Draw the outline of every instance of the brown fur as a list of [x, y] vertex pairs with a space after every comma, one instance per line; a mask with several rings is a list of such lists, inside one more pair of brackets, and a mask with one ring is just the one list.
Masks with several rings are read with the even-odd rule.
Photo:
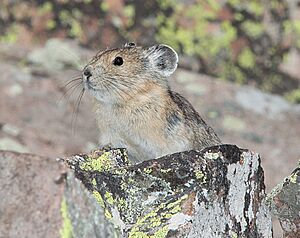
[[[185, 150], [194, 149], [201, 149], [207, 146], [215, 145], [220, 143], [219, 139], [212, 129], [203, 120], [187, 100], [177, 93], [170, 91], [167, 82], [166, 77], [172, 73], [177, 68], [177, 54], [169, 47], [160, 45], [151, 48], [131, 47], [125, 47], [118, 49], [108, 50], [98, 53], [86, 67], [91, 71], [91, 75], [88, 79], [84, 75], [83, 78], [85, 87], [95, 98], [95, 111], [100, 133], [99, 141], [101, 146], [109, 144], [114, 147], [124, 147], [128, 149], [130, 159], [135, 162], [155, 158], [164, 155]], [[115, 57], [122, 57], [124, 63], [119, 66], [113, 64]]]

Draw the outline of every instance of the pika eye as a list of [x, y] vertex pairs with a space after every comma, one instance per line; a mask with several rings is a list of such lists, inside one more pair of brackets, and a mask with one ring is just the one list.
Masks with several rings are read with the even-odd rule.
[[116, 57], [113, 62], [113, 64], [117, 66], [121, 66], [123, 64], [123, 60], [122, 57]]

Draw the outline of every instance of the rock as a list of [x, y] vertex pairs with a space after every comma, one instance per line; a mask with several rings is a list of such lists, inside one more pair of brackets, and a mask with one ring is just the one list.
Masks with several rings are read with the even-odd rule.
[[297, 169], [295, 169], [290, 176], [287, 177], [269, 193], [266, 200], [268, 205], [274, 216], [278, 218], [283, 229], [284, 233], [283, 237], [292, 238], [300, 238], [300, 162]]
[[9, 135], [14, 136], [18, 136], [20, 132], [20, 129], [12, 125], [8, 124], [4, 124], [1, 129], [3, 132]]
[[296, 48], [292, 48], [289, 52], [286, 57], [286, 60], [282, 62], [281, 66], [280, 64], [280, 69], [284, 72], [297, 79], [300, 80], [300, 71], [299, 67], [300, 61], [300, 56], [299, 52]]
[[96, 144], [92, 142], [88, 141], [85, 145], [83, 149], [84, 152], [88, 153], [92, 151], [93, 150], [97, 149], [98, 148], [97, 144]]
[[246, 125], [244, 121], [237, 117], [233, 116], [225, 116], [223, 120], [223, 127], [226, 129], [234, 131], [243, 131], [246, 127]]
[[183, 84], [184, 84], [196, 81], [199, 76], [199, 75], [186, 70], [177, 70], [175, 73], [175, 78], [178, 83]]
[[[7, 79], [13, 81], [25, 82], [26, 83], [30, 81], [33, 78], [28, 69], [29, 68], [21, 68], [14, 65], [3, 63], [0, 64], [0, 68], [1, 76], [0, 81], [6, 81]], [[12, 91], [16, 90], [13, 87]], [[18, 88], [17, 91], [20, 91]]]
[[106, 218], [117, 228], [116, 232], [121, 233], [121, 237], [202, 237], [272, 237], [272, 228], [270, 214], [262, 202], [265, 196], [264, 192], [263, 171], [260, 165], [260, 159], [258, 155], [246, 150], [241, 150], [233, 145], [221, 145], [207, 148], [201, 151], [188, 151], [165, 156], [161, 158], [147, 161], [130, 166], [124, 149], [99, 150], [89, 154], [82, 154], [64, 159], [65, 163], [74, 171], [76, 176], [95, 197]]
[[253, 88], [252, 87], [244, 86], [235, 94], [236, 102], [246, 110], [250, 110], [254, 112], [265, 116], [271, 119], [275, 119], [284, 117], [283, 113], [290, 110], [294, 110], [291, 104], [281, 97], [276, 95], [272, 95]]
[[44, 47], [33, 51], [27, 57], [30, 62], [37, 65], [41, 66], [47, 70], [52, 71], [60, 70], [68, 66], [70, 66], [74, 68], [78, 68], [80, 64], [80, 57], [77, 52], [76, 48], [70, 47], [72, 46], [66, 42], [68, 41], [64, 41], [57, 39], [49, 39]]
[[8, 92], [9, 95], [13, 97], [17, 96], [23, 93], [23, 89], [21, 85], [19, 84], [13, 84], [13, 85], [9, 87]]
[[204, 94], [205, 94], [206, 90], [207, 91], [206, 87], [202, 85], [202, 84], [198, 82], [199, 83], [189, 83], [184, 86], [184, 88], [189, 92], [187, 93], [192, 93], [192, 94], [200, 96]]
[[0, 194], [0, 237], [7, 238], [27, 237], [34, 238], [59, 238], [59, 232], [62, 226], [62, 220], [60, 212], [63, 188], [63, 184], [57, 184], [54, 179], [60, 175], [60, 170], [59, 165], [55, 159], [50, 159], [28, 154], [22, 154], [11, 152], [0, 151], [0, 185], [1, 189]]
[[24, 153], [29, 151], [28, 148], [21, 144], [15, 140], [7, 137], [0, 139], [0, 150], [6, 150], [13, 151], [21, 153]]

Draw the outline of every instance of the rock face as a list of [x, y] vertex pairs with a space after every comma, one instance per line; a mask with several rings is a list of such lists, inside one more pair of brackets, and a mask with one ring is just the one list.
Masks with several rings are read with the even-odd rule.
[[58, 237], [62, 222], [60, 211], [64, 183], [59, 184], [54, 180], [59, 178], [60, 172], [59, 165], [55, 159], [50, 159], [28, 154], [21, 154], [17, 153], [0, 151], [0, 198], [0, 238], [13, 238], [22, 237], [39, 238], [43, 237], [47, 238]]
[[284, 179], [284, 181], [275, 187], [269, 195], [268, 193], [267, 203], [270, 207], [270, 209], [275, 216], [279, 219], [281, 226], [284, 232], [284, 237], [292, 238], [296, 238], [300, 237], [300, 163], [298, 167], [293, 171], [291, 175]]
[[260, 159], [258, 155], [246, 150], [242, 150], [232, 145], [223, 145], [208, 148], [201, 151], [189, 151], [166, 156], [159, 159], [147, 161], [133, 166], [129, 166], [123, 150], [97, 151], [90, 155], [80, 155], [65, 159], [66, 163], [74, 170], [75, 174], [92, 193], [103, 210], [106, 218], [114, 224], [122, 237], [204, 237], [232, 237], [272, 237], [272, 231], [271, 218], [268, 211], [262, 201], [265, 196], [264, 192], [263, 171], [260, 165]]
[[1, 189], [0, 212], [0, 238], [28, 237], [75, 238], [129, 237], [133, 238], [166, 237], [272, 237], [272, 227], [269, 209], [280, 219], [286, 237], [299, 237], [299, 168], [268, 196], [268, 203], [264, 203], [265, 195], [264, 177], [259, 155], [232, 145], [221, 145], [198, 151], [187, 151], [133, 165], [129, 164], [125, 149], [115, 149], [95, 151], [90, 154], [83, 154], [61, 159], [72, 169], [67, 172], [57, 160], [26, 154], [0, 151], [0, 185]]

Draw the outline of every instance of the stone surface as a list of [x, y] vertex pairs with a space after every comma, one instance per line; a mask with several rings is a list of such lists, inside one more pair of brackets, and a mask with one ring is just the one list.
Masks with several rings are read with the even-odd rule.
[[256, 113], [267, 116], [269, 118], [274, 119], [278, 117], [282, 118], [282, 114], [292, 109], [292, 105], [281, 97], [276, 95], [272, 95], [267, 93], [264, 93], [256, 89], [249, 87], [242, 87], [236, 94], [236, 99], [237, 103], [247, 110], [250, 110]]
[[237, 117], [231, 116], [225, 116], [223, 120], [223, 127], [229, 130], [238, 131], [243, 131], [246, 127], [246, 126], [245, 122], [241, 119]]
[[283, 182], [276, 186], [268, 196], [267, 199], [267, 204], [269, 205], [270, 209], [274, 215], [279, 219], [281, 226], [284, 232], [283, 236], [289, 238], [296, 238], [300, 237], [300, 162], [299, 166], [293, 171], [291, 175], [285, 178]]
[[28, 56], [28, 60], [32, 63], [41, 66], [47, 70], [51, 71], [60, 70], [67, 66], [71, 66], [76, 68], [80, 66], [80, 57], [70, 45], [70, 44], [58, 39], [49, 39], [43, 48], [37, 49], [31, 52]]
[[21, 154], [10, 152], [0, 151], [0, 203], [0, 238], [17, 238], [21, 237], [28, 238], [58, 238], [62, 224], [60, 212], [61, 201], [63, 189], [63, 184], [59, 184], [55, 179], [59, 178], [60, 174], [60, 170], [59, 165], [55, 159], [50, 159], [28, 154]]
[[101, 150], [88, 154], [82, 154], [64, 159], [67, 165], [74, 171], [76, 176], [94, 196], [107, 219], [113, 223], [122, 237], [136, 238], [141, 237], [255, 237], [272, 237], [272, 225], [270, 215], [263, 202], [265, 196], [263, 171], [260, 165], [260, 159], [258, 155], [246, 150], [242, 150], [232, 145], [221, 145], [208, 148], [201, 151], [188, 151], [165, 156], [161, 158], [144, 162], [130, 166], [124, 149]]
[[28, 148], [21, 144], [17, 141], [13, 139], [6, 137], [2, 138], [0, 138], [0, 150], [8, 150], [23, 153], [28, 152]]

